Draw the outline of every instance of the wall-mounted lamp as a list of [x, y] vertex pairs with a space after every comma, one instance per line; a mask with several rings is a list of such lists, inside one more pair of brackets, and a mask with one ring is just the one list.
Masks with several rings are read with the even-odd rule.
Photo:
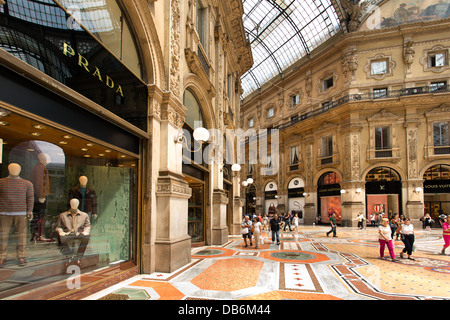
[[355, 192], [359, 194], [362, 193], [362, 189], [361, 188], [357, 188]]
[[[231, 167], [233, 177], [236, 176], [241, 169], [241, 166], [238, 164], [233, 164]], [[230, 174], [228, 173], [228, 169], [227, 167], [223, 165], [221, 171], [225, 171], [226, 175]]]
[[246, 187], [254, 182], [255, 181], [251, 178], [246, 179], [248, 180], [242, 182], [242, 184], [245, 188]]
[[233, 164], [231, 168], [232, 171], [235, 172], [239, 172], [241, 170], [241, 166], [238, 164]]
[[309, 195], [309, 194], [305, 192], [306, 193], [303, 193], [304, 198], [305, 197], [308, 197]]
[[346, 192], [345, 188], [344, 190], [343, 188], [340, 192], [341, 194], [345, 194]]
[[416, 187], [414, 190], [415, 193], [421, 193], [423, 189], [420, 187]]
[[174, 142], [177, 143], [182, 143], [184, 147], [190, 151], [191, 152], [196, 152], [200, 150], [201, 150], [203, 143], [209, 140], [210, 136], [209, 132], [206, 128], [200, 127], [196, 129], [195, 129], [193, 133], [193, 137], [195, 141], [199, 142], [200, 146], [196, 150], [192, 150], [189, 148], [187, 140], [183, 133], [181, 129], [180, 130], [176, 135], [174, 138]]

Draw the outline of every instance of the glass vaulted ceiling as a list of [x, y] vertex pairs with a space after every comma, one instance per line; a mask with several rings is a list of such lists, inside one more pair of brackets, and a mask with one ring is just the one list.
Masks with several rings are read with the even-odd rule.
[[243, 98], [277, 75], [281, 76], [285, 69], [304, 56], [308, 56], [311, 51], [326, 40], [340, 31], [340, 21], [330, 0], [243, 0], [244, 12], [243, 20], [245, 30], [253, 51], [254, 65], [242, 78]]

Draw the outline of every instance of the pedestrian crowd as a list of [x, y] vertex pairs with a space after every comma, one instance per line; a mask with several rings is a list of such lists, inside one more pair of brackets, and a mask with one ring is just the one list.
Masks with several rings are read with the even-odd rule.
[[[414, 228], [410, 219], [396, 213], [392, 214], [391, 219], [383, 217], [383, 213], [372, 213], [370, 216], [370, 225], [378, 229], [378, 235], [380, 259], [387, 260], [385, 256], [385, 249], [387, 248], [392, 262], [399, 262], [394, 252], [394, 240], [401, 240], [404, 246], [399, 255], [402, 259], [416, 260], [413, 256], [415, 239]], [[253, 246], [253, 239], [255, 243], [255, 249], [259, 249], [259, 245], [264, 242], [261, 236], [261, 231], [270, 231], [272, 243], [281, 244], [280, 237], [280, 231], [286, 231], [286, 229], [297, 232], [299, 227], [300, 221], [298, 214], [294, 214], [286, 213], [279, 216], [276, 212], [271, 218], [267, 215], [262, 216], [260, 213], [252, 216], [251, 220], [249, 216], [245, 216], [241, 226], [245, 247]], [[450, 215], [440, 214], [439, 219], [442, 226], [444, 244], [441, 252], [444, 256], [446, 250], [450, 245]], [[331, 234], [337, 238], [337, 223], [335, 211], [330, 215], [330, 225], [331, 229], [326, 233], [327, 238]], [[421, 219], [423, 230], [430, 231], [432, 224], [436, 222], [431, 218], [429, 214], [425, 214]], [[354, 220], [358, 221], [358, 228], [366, 231], [367, 221], [361, 211]]]

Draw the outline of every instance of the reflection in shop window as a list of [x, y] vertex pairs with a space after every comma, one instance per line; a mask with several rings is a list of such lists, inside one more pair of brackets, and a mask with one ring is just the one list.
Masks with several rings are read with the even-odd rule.
[[[1, 263], [3, 268], [12, 272], [10, 276], [0, 279], [0, 293], [6, 290], [18, 288], [25, 290], [39, 282], [60, 280], [71, 275], [66, 272], [70, 266], [78, 266], [83, 273], [123, 261], [134, 259], [134, 235], [132, 220], [136, 215], [136, 172], [137, 160], [134, 156], [122, 153], [109, 146], [77, 136], [74, 132], [66, 132], [10, 112], [1, 108], [0, 117], [0, 137], [3, 142], [1, 156], [0, 200], [3, 204], [0, 214], [0, 233]], [[24, 201], [25, 197], [13, 198], [19, 194], [12, 192], [10, 164], [16, 164], [20, 169], [19, 176], [24, 185], [32, 185], [32, 193], [29, 197], [30, 207], [19, 211], [14, 209], [16, 204]], [[25, 214], [19, 225], [11, 218], [21, 212]], [[28, 208], [32, 213], [29, 220], [24, 219]], [[17, 258], [25, 258], [25, 263], [21, 263]], [[21, 281], [9, 281], [20, 277]], [[10, 201], [9, 207], [5, 205], [5, 201]]]

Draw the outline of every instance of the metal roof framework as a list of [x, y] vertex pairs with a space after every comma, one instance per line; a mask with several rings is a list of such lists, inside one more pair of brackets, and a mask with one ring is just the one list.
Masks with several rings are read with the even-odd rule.
[[243, 20], [244, 28], [253, 51], [254, 63], [253, 67], [241, 77], [241, 83], [243, 91], [242, 100], [247, 96], [278, 75], [282, 78], [284, 70], [303, 57], [310, 55], [311, 51], [330, 38], [341, 31], [341, 24], [331, 0], [243, 0], [244, 12]]

